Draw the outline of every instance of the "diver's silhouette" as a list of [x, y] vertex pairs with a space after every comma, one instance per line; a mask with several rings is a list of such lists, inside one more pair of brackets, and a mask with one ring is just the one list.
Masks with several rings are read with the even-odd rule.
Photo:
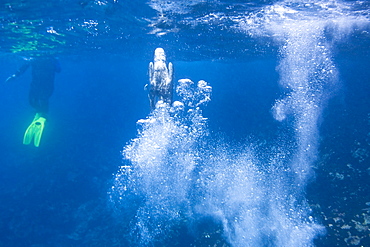
[[29, 96], [29, 102], [31, 106], [35, 109], [36, 113], [33, 121], [25, 133], [23, 143], [26, 144], [30, 144], [30, 143], [34, 137], [34, 144], [37, 148], [40, 142], [49, 107], [49, 99], [53, 92], [54, 88], [54, 83], [55, 73], [61, 71], [59, 63], [57, 59], [51, 56], [39, 56], [28, 59], [25, 59], [26, 63], [20, 68], [11, 76], [5, 81], [8, 82], [23, 74], [31, 65], [32, 69], [32, 79], [30, 87]]
[[152, 110], [154, 110], [158, 101], [162, 101], [171, 105], [173, 100], [173, 82], [172, 84], [173, 76], [173, 67], [172, 62], [168, 63], [168, 69], [166, 63], [166, 56], [164, 50], [161, 48], [156, 48], [154, 55], [154, 62], [150, 62], [149, 67], [149, 77], [150, 85], [149, 94], [150, 106]]

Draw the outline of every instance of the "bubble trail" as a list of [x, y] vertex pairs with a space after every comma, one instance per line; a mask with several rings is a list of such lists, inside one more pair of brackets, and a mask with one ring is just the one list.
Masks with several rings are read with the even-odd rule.
[[188, 79], [179, 80], [179, 85], [176, 90], [182, 101], [175, 101], [172, 107], [161, 101], [147, 119], [138, 121], [139, 127], [138, 137], [124, 148], [123, 155], [129, 165], [122, 166], [120, 170], [115, 176], [115, 182], [111, 193], [113, 202], [120, 204], [119, 209], [124, 208], [131, 201], [139, 201], [132, 224], [131, 231], [132, 237], [137, 244], [144, 246], [161, 239], [170, 233], [172, 228], [181, 224], [191, 213], [189, 192], [192, 185], [193, 172], [200, 156], [198, 148], [201, 139], [207, 134], [206, 125], [206, 119], [202, 117], [200, 105], [208, 103], [212, 89], [205, 81], [199, 81], [197, 85]]
[[312, 167], [317, 158], [319, 134], [318, 129], [321, 112], [328, 97], [328, 88], [335, 85], [336, 77], [336, 69], [332, 61], [329, 48], [325, 40], [323, 23], [315, 21], [298, 21], [294, 23], [288, 23], [280, 29], [274, 29], [284, 40], [280, 50], [281, 60], [278, 69], [280, 73], [280, 84], [286, 91], [285, 96], [276, 102], [273, 108], [273, 115], [277, 121], [291, 121], [290, 129], [293, 134], [292, 142], [288, 151], [285, 147], [279, 147], [285, 153], [291, 153], [291, 158], [284, 160], [274, 161], [282, 164], [274, 176], [280, 177], [285, 176], [284, 180], [272, 179], [280, 185], [275, 187], [273, 195], [282, 195], [283, 200], [271, 200], [272, 207], [271, 211], [273, 216], [283, 229], [277, 235], [276, 246], [311, 246], [315, 236], [322, 231], [322, 227], [315, 224], [310, 214], [310, 209], [304, 195], [307, 181], [313, 174]]

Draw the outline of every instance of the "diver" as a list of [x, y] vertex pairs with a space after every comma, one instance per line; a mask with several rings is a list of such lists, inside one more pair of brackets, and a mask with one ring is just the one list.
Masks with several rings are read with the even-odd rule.
[[149, 93], [149, 98], [151, 110], [154, 110], [158, 101], [162, 101], [171, 105], [173, 100], [173, 82], [172, 84], [173, 76], [173, 67], [172, 62], [168, 63], [168, 69], [166, 63], [166, 56], [164, 50], [161, 48], [156, 48], [154, 55], [154, 63], [152, 62], [149, 63], [149, 80], [150, 84]]
[[49, 106], [49, 99], [54, 90], [54, 85], [55, 73], [59, 73], [61, 69], [60, 65], [57, 59], [50, 55], [46, 55], [42, 56], [36, 56], [31, 58], [25, 59], [26, 63], [22, 66], [12, 75], [6, 79], [6, 83], [13, 80], [24, 73], [29, 67], [32, 67], [32, 80], [30, 85], [29, 98], [29, 102], [36, 112], [34, 119], [25, 132], [23, 140], [23, 144], [27, 145], [31, 143], [32, 139], [34, 139], [34, 144], [37, 148], [40, 143], [46, 120]]

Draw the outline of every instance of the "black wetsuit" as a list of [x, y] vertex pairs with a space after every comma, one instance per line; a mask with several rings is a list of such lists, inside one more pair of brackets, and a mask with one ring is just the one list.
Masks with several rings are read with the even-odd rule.
[[29, 102], [32, 107], [36, 110], [36, 112], [42, 115], [46, 115], [48, 111], [48, 101], [53, 92], [54, 88], [54, 83], [55, 73], [61, 70], [58, 60], [53, 57], [49, 56], [43, 57], [36, 57], [31, 59], [18, 70], [15, 74], [15, 77], [23, 73], [31, 66], [32, 68], [32, 79], [30, 87], [29, 96]]

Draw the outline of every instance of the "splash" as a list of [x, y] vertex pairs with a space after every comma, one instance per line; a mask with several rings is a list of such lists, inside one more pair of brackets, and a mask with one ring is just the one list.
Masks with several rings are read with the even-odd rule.
[[156, 108], [147, 119], [137, 121], [141, 127], [137, 138], [124, 148], [123, 155], [128, 164], [121, 167], [120, 171], [116, 174], [115, 183], [112, 189], [115, 201], [125, 203], [129, 200], [139, 200], [140, 202], [137, 206], [132, 233], [141, 245], [145, 245], [159, 239], [163, 238], [170, 230], [190, 214], [189, 208], [191, 203], [188, 194], [192, 185], [192, 174], [200, 156], [199, 145], [201, 139], [207, 134], [206, 125], [206, 119], [202, 117], [201, 105], [209, 102], [212, 89], [205, 80], [195, 84], [189, 79], [179, 80], [179, 85], [176, 90], [182, 100], [174, 102], [171, 108], [167, 103], [159, 102]]
[[162, 240], [177, 227], [181, 226], [189, 229], [200, 229], [201, 222], [211, 218], [216, 230], [226, 243], [232, 246], [313, 246], [314, 239], [325, 231], [313, 216], [305, 195], [306, 186], [313, 175], [313, 166], [317, 159], [319, 143], [319, 128], [322, 113], [327, 101], [337, 89], [338, 73], [331, 54], [333, 44], [351, 32], [351, 26], [358, 25], [362, 22], [361, 17], [350, 17], [348, 5], [335, 1], [311, 1], [303, 3], [299, 1], [283, 1], [250, 14], [243, 19], [239, 18], [233, 20], [240, 22], [235, 27], [253, 37], [269, 37], [279, 48], [279, 83], [284, 93], [272, 106], [272, 114], [277, 123], [281, 126], [279, 136], [275, 143], [260, 145], [254, 140], [242, 147], [233, 147], [209, 135], [207, 128], [207, 119], [202, 116], [201, 106], [210, 101], [211, 88], [204, 80], [196, 84], [187, 79], [180, 80], [176, 93], [181, 99], [171, 107], [165, 104], [159, 104], [155, 111], [146, 119], [139, 122], [141, 126], [137, 138], [124, 148], [123, 154], [127, 163], [116, 175], [111, 199], [118, 204], [127, 205], [127, 201], [134, 201], [136, 206], [135, 215], [131, 220], [131, 234], [142, 246]]
[[[348, 34], [348, 26], [343, 25], [347, 10], [341, 3], [334, 1], [329, 4], [322, 2], [308, 2], [304, 4], [299, 1], [286, 1], [263, 9], [258, 15], [250, 15], [240, 26], [250, 35], [271, 36], [279, 46], [280, 62], [278, 68], [280, 75], [280, 84], [285, 96], [276, 101], [272, 109], [274, 118], [280, 122], [287, 122], [291, 138], [275, 148], [278, 152], [270, 157], [270, 172], [268, 177], [271, 182], [268, 194], [270, 207], [267, 214], [272, 223], [268, 230], [275, 237], [269, 241], [275, 246], [312, 246], [314, 237], [323, 232], [323, 227], [317, 224], [311, 215], [311, 210], [305, 197], [305, 188], [313, 173], [313, 165], [317, 158], [319, 142], [319, 128], [321, 113], [328, 99], [337, 90], [337, 71], [331, 55], [331, 48], [335, 39], [330, 40], [327, 35], [328, 28], [344, 35], [345, 30]], [[258, 26], [258, 30], [250, 28]], [[263, 18], [256, 18], [259, 14]], [[334, 37], [341, 36], [334, 33]], [[348, 19], [354, 21], [353, 17]]]
[[[336, 69], [330, 55], [330, 48], [324, 39], [324, 26], [321, 22], [311, 21], [300, 21], [287, 24], [280, 29], [272, 24], [272, 30], [283, 38], [283, 44], [280, 49], [281, 60], [278, 69], [280, 73], [280, 84], [285, 91], [283, 98], [277, 100], [273, 108], [274, 118], [279, 121], [291, 121], [290, 127], [293, 134], [291, 148], [279, 147], [283, 154], [291, 153], [290, 159], [279, 159], [273, 158], [273, 163], [280, 163], [280, 168], [276, 170], [271, 180], [277, 183], [279, 187], [273, 187], [271, 205], [270, 213], [281, 230], [276, 235], [276, 246], [312, 246], [315, 235], [322, 231], [322, 227], [318, 226], [310, 215], [311, 211], [304, 196], [307, 182], [313, 173], [312, 168], [318, 153], [319, 127], [321, 112], [330, 93], [329, 88], [335, 91]], [[284, 197], [276, 201], [276, 195]]]
[[310, 173], [310, 165], [315, 161], [316, 157], [318, 143], [318, 130], [319, 118], [325, 102], [329, 95], [336, 91], [337, 72], [331, 57], [329, 45], [325, 42], [324, 33], [324, 26], [322, 23], [310, 22], [305, 21], [292, 24], [284, 28], [286, 39], [284, 45], [281, 47], [280, 52], [282, 58], [278, 69], [281, 76], [280, 84], [286, 91], [286, 95], [282, 99], [277, 100], [273, 108], [274, 116], [276, 120], [281, 121], [285, 120], [289, 115], [293, 115], [293, 126], [295, 133], [296, 145], [294, 173], [298, 174], [295, 183], [298, 187], [304, 186], [306, 180]]

